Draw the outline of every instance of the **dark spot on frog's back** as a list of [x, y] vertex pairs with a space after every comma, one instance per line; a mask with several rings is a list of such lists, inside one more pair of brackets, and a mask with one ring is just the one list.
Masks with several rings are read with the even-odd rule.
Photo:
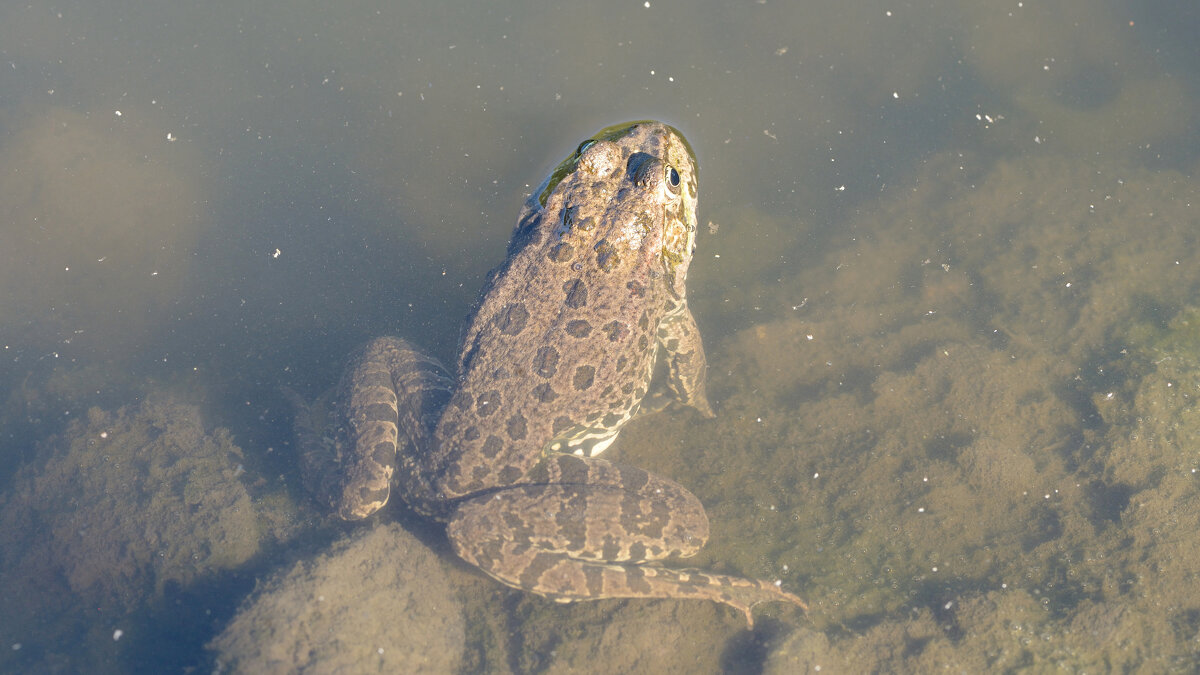
[[499, 472], [498, 477], [502, 484], [511, 484], [522, 478], [525, 472], [523, 469], [515, 466], [507, 466]]
[[567, 333], [573, 337], [580, 338], [584, 338], [588, 336], [592, 329], [590, 322], [583, 320], [573, 320], [568, 322], [565, 329]]
[[588, 293], [587, 288], [581, 279], [576, 278], [568, 281], [563, 284], [563, 289], [566, 294], [565, 304], [572, 309], [579, 309], [586, 306]]
[[620, 262], [620, 256], [617, 248], [611, 243], [604, 239], [595, 246], [597, 264], [603, 270], [607, 272], [613, 270]]
[[545, 379], [549, 379], [555, 375], [560, 355], [558, 351], [554, 348], [549, 346], [544, 346], [539, 348], [534, 358], [532, 365], [535, 373]]
[[498, 410], [501, 404], [501, 394], [497, 391], [487, 391], [476, 399], [476, 407], [477, 413], [481, 418], [485, 418]]
[[572, 246], [566, 243], [559, 243], [550, 249], [546, 256], [552, 261], [557, 262], [568, 262], [574, 258], [574, 250]]
[[553, 420], [552, 431], [556, 434], [562, 432], [573, 427], [574, 423], [572, 419], [565, 415], [560, 415]]
[[570, 216], [569, 221], [565, 218], [564, 224], [568, 227], [574, 230], [584, 232], [592, 232], [595, 228], [595, 219], [591, 216], [579, 218], [577, 212], [577, 207], [570, 210]]
[[579, 391], [583, 391], [589, 388], [594, 383], [595, 369], [593, 366], [584, 365], [577, 368], [574, 375], [573, 382], [574, 388]]
[[502, 334], [507, 335], [517, 335], [524, 330], [530, 314], [523, 303], [513, 303], [505, 306], [496, 316], [496, 325]]
[[624, 323], [614, 320], [604, 325], [601, 329], [611, 342], [616, 342], [622, 340], [629, 334], [629, 329]]
[[484, 456], [488, 458], [495, 458], [503, 447], [504, 445], [502, 439], [495, 435], [489, 435], [481, 446], [481, 451]]
[[547, 403], [554, 401], [558, 395], [549, 383], [542, 383], [535, 387], [532, 391], [533, 396], [540, 402]]
[[526, 436], [527, 431], [526, 418], [518, 413], [511, 416], [508, 420], [506, 426], [506, 431], [509, 438], [515, 441], [523, 440]]

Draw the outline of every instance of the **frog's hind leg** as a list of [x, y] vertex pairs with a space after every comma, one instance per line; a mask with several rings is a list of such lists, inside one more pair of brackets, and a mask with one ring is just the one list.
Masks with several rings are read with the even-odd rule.
[[562, 455], [545, 460], [529, 477], [539, 483], [517, 485], [463, 501], [452, 516], [447, 528], [450, 540], [461, 557], [503, 583], [562, 602], [607, 598], [685, 598], [713, 600], [736, 608], [753, 625], [751, 607], [763, 601], [782, 601], [805, 607], [801, 600], [770, 582], [661, 566], [656, 562], [670, 556], [694, 556], [708, 537], [708, 522], [701, 503], [682, 486], [639, 469], [599, 460]]
[[[345, 520], [366, 518], [387, 503], [393, 481], [403, 494], [419, 496], [431, 492], [420, 484], [424, 473], [419, 467], [421, 457], [428, 451], [434, 421], [450, 396], [452, 380], [438, 361], [418, 351], [402, 338], [385, 337], [372, 340], [358, 355], [339, 386], [342, 408], [338, 412], [339, 425], [325, 445], [329, 447], [325, 464], [335, 464], [334, 479], [325, 479], [326, 500]], [[396, 455], [407, 446], [411, 451]]]

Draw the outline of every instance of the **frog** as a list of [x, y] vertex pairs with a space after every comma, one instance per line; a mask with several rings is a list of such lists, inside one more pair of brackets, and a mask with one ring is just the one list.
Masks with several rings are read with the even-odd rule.
[[772, 600], [807, 608], [803, 600], [772, 582], [673, 566], [666, 561], [695, 555], [709, 538], [709, 523], [702, 502], [681, 484], [639, 468], [600, 457], [631, 418], [672, 408], [689, 409], [704, 419], [715, 416], [705, 391], [706, 357], [697, 323], [688, 306], [685, 280], [697, 246], [698, 163], [691, 145], [675, 127], [648, 119], [605, 127], [579, 144], [524, 201], [503, 262], [489, 274], [462, 332], [454, 374], [402, 337], [379, 337], [360, 350], [340, 382], [331, 420], [320, 420], [300, 402], [295, 423], [306, 486], [346, 521], [367, 518], [386, 505], [393, 491], [414, 511], [444, 522], [451, 547], [461, 559], [504, 585], [561, 602], [615, 598], [704, 599], [732, 606], [753, 627], [752, 607]]

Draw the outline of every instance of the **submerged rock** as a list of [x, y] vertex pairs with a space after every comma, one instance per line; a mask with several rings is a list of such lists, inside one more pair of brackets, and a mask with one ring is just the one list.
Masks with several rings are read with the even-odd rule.
[[124, 617], [161, 599], [167, 588], [186, 588], [244, 563], [259, 551], [259, 530], [248, 492], [239, 480], [241, 452], [224, 428], [206, 434], [198, 408], [165, 398], [154, 398], [109, 413], [96, 408], [39, 448], [38, 459], [19, 470], [8, 493], [0, 498], [0, 588], [7, 609], [0, 613], [0, 639], [9, 640], [13, 648], [0, 651], [0, 667], [63, 662], [69, 671], [94, 662], [89, 644], [102, 646], [112, 655], [114, 625]]
[[209, 647], [216, 652], [219, 672], [285, 673], [302, 672], [331, 672], [442, 673], [455, 671], [461, 662], [464, 639], [463, 611], [449, 586], [435, 554], [396, 524], [375, 526], [335, 545], [330, 551], [313, 560], [298, 562], [292, 569], [263, 584]]

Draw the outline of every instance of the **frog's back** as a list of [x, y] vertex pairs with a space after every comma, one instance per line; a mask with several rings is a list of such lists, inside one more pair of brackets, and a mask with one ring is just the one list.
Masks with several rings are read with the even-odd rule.
[[683, 282], [695, 228], [695, 161], [681, 136], [671, 128], [655, 122], [607, 129], [566, 160], [525, 205], [506, 260], [491, 276], [467, 325], [459, 361], [459, 387], [437, 426], [434, 462], [445, 498], [519, 481], [539, 460], [554, 439], [614, 430], [630, 418], [649, 387], [657, 350], [656, 331], [665, 316], [683, 307]]

